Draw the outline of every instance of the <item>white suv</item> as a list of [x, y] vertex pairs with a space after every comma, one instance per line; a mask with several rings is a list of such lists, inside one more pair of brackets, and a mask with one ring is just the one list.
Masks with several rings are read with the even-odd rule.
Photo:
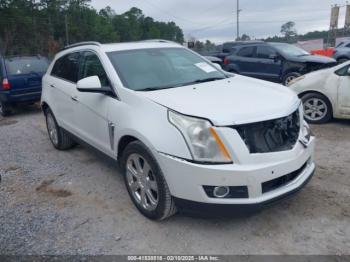
[[46, 118], [49, 137], [56, 148], [62, 150], [72, 148], [76, 141], [82, 141], [96, 148], [119, 162], [125, 176], [125, 184], [132, 200], [141, 213], [152, 219], [163, 219], [175, 213], [176, 208], [188, 208], [194, 211], [207, 211], [212, 207], [226, 212], [237, 205], [247, 207], [259, 207], [267, 203], [273, 202], [299, 190], [309, 181], [315, 170], [313, 155], [315, 140], [303, 118], [303, 109], [297, 96], [287, 88], [279, 85], [237, 75], [228, 74], [201, 56], [175, 43], [158, 40], [131, 43], [103, 44], [91, 42], [77, 44], [69, 47], [57, 54], [43, 79], [42, 105]]

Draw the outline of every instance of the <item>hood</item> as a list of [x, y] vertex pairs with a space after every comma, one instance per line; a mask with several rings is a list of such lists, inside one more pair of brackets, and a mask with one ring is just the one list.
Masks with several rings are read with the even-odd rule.
[[303, 62], [303, 63], [307, 62], [325, 64], [332, 63], [336, 63], [336, 60], [332, 58], [324, 56], [316, 55], [307, 55], [303, 56], [296, 56], [290, 57], [290, 61], [291, 60], [295, 62]]
[[299, 106], [300, 102], [295, 93], [286, 87], [268, 82], [246, 77], [236, 75], [234, 77], [222, 80], [194, 85], [156, 91], [142, 92], [137, 93], [151, 100], [168, 108], [183, 114], [209, 119], [213, 124], [222, 126], [243, 124], [264, 121], [278, 118], [286, 116], [293, 112]]

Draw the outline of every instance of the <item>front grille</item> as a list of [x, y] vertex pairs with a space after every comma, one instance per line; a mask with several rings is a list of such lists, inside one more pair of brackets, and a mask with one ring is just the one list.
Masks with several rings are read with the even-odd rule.
[[262, 153], [277, 152], [291, 150], [297, 142], [299, 136], [300, 126], [300, 121], [299, 110], [296, 110], [294, 113], [286, 117], [280, 118], [278, 119], [237, 126], [232, 127], [236, 129], [248, 148], [251, 153]]
[[263, 194], [274, 190], [279, 188], [287, 184], [292, 181], [299, 176], [306, 167], [307, 165], [307, 161], [301, 168], [293, 172], [275, 179], [262, 183], [262, 192]]

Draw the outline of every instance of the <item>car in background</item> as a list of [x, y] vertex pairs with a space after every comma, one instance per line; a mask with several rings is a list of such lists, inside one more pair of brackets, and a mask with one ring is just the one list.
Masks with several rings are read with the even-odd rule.
[[204, 56], [206, 59], [215, 64], [221, 65], [220, 66], [220, 67], [222, 66], [222, 62], [224, 62], [219, 58], [212, 56]]
[[335, 49], [333, 54], [333, 58], [337, 60], [339, 64], [340, 63], [343, 63], [349, 60], [350, 60], [350, 40], [346, 41], [344, 41], [339, 44]]
[[20, 56], [4, 57], [0, 56], [0, 113], [2, 116], [6, 116], [11, 113], [13, 106], [19, 103], [34, 103], [40, 100], [41, 92], [42, 78], [46, 71], [49, 65], [49, 61], [46, 57], [38, 56]]
[[238, 45], [234, 47], [235, 51], [229, 56], [225, 58], [223, 68], [227, 71], [274, 82], [281, 83], [288, 85], [290, 81], [307, 73], [321, 69], [336, 66], [336, 61], [332, 58], [316, 55], [312, 55], [304, 50], [296, 46], [284, 43], [252, 42], [254, 43], [246, 43], [242, 45]]
[[296, 92], [303, 101], [304, 115], [308, 122], [318, 124], [325, 123], [334, 118], [350, 119], [350, 61], [347, 62], [335, 67], [311, 73], [296, 79], [290, 83], [290, 88]]

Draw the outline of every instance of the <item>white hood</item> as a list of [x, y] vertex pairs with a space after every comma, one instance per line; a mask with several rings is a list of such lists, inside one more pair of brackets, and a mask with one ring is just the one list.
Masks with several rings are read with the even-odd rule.
[[264, 81], [236, 75], [232, 78], [211, 82], [194, 85], [175, 88], [156, 91], [142, 92], [137, 92], [140, 94], [163, 106], [181, 113], [187, 115], [195, 116], [208, 119], [212, 121], [214, 125], [221, 125], [219, 126], [250, 123], [274, 119], [286, 116], [293, 112], [297, 108], [300, 103], [299, 99], [294, 92], [283, 86]]

